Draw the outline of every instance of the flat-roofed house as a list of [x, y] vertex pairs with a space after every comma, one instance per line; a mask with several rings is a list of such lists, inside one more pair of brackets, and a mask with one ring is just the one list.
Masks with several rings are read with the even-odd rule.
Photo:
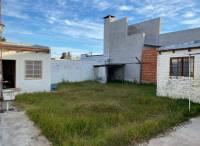
[[50, 65], [51, 61], [50, 49], [47, 47], [34, 45], [30, 45], [18, 44], [6, 42], [1, 42], [0, 45], [0, 50], [2, 59], [2, 63], [3, 88], [5, 89], [14, 88], [18, 88], [23, 92], [35, 92], [46, 91], [50, 91], [51, 77], [51, 72], [50, 68], [51, 64]]

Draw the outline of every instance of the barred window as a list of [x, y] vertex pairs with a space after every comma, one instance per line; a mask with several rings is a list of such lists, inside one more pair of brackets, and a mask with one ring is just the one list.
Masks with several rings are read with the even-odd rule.
[[[170, 61], [170, 76], [180, 76], [189, 77], [189, 69], [190, 71], [190, 76], [193, 77], [194, 75], [194, 57], [190, 57], [190, 60], [189, 57], [178, 57], [176, 58], [171, 58]], [[190, 61], [190, 66], [189, 64], [189, 59]], [[189, 68], [190, 67], [190, 70]]]
[[25, 78], [28, 79], [41, 79], [42, 77], [42, 61], [25, 61]]

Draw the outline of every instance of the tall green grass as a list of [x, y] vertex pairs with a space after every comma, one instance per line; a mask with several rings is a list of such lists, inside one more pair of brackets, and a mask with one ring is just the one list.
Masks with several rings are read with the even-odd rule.
[[110, 83], [105, 85], [92, 82], [83, 82], [81, 83], [63, 83], [58, 86], [57, 92], [53, 93], [45, 93], [25, 94], [17, 96], [16, 105], [21, 108], [25, 109], [30, 118], [35, 122], [37, 126], [41, 128], [43, 134], [52, 142], [54, 146], [124, 146], [133, 145], [144, 140], [146, 140], [158, 134], [163, 132], [179, 123], [187, 120], [191, 117], [200, 113], [200, 105], [192, 103], [192, 108], [190, 114], [188, 111], [188, 100], [174, 100], [166, 98], [156, 97], [155, 92], [155, 85], [139, 85], [128, 83], [120, 84], [122, 83]]

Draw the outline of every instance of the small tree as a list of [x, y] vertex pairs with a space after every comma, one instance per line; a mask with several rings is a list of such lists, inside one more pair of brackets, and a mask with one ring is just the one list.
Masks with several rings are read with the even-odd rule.
[[1, 38], [0, 39], [1, 42], [5, 42], [6, 41], [5, 37]]
[[70, 52], [65, 53], [67, 52], [63, 52], [61, 57], [59, 58], [62, 59], [67, 59], [71, 60], [72, 58], [72, 56]]

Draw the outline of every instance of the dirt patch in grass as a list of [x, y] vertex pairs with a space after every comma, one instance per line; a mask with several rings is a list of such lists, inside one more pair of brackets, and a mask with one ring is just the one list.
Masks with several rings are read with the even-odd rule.
[[54, 146], [127, 146], [131, 144], [133, 145], [137, 143], [150, 138], [176, 125], [177, 124], [187, 120], [191, 117], [200, 113], [200, 105], [192, 103], [192, 108], [190, 114], [188, 111], [188, 100], [174, 100], [166, 98], [156, 97], [155, 93], [156, 87], [153, 85], [139, 85], [128, 83], [123, 84], [117, 83], [112, 83], [104, 85], [93, 82], [85, 82], [81, 83], [64, 83], [59, 85], [57, 93], [45, 93], [25, 94], [17, 96], [16, 105], [21, 108], [25, 109], [30, 118], [40, 127], [44, 135], [52, 142]]

